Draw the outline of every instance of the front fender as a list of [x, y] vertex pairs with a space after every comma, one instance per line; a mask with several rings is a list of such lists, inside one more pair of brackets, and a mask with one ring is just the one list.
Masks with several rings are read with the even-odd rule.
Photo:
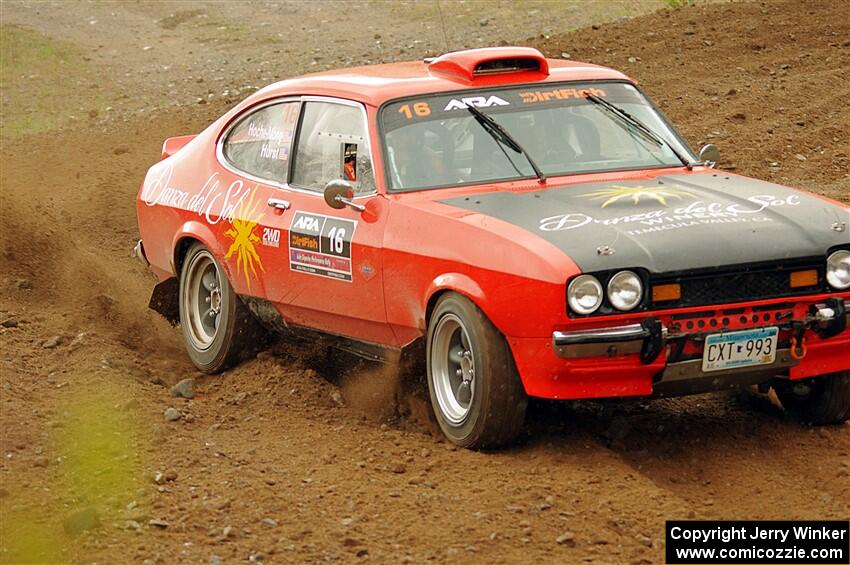
[[450, 272], [435, 277], [426, 290], [424, 301], [421, 305], [419, 320], [421, 330], [427, 328], [427, 318], [436, 301], [438, 295], [443, 292], [448, 291], [456, 292], [465, 296], [471, 300], [487, 315], [488, 305], [486, 295], [478, 283], [467, 275], [454, 272]]

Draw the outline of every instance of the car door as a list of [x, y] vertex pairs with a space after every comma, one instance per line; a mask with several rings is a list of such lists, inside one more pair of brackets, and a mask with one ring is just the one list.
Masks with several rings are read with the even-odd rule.
[[[291, 204], [287, 225], [288, 276], [267, 283], [268, 290], [275, 293], [290, 323], [375, 343], [393, 345], [395, 338], [386, 318], [382, 276], [382, 245], [387, 213], [386, 201], [376, 193], [365, 108], [360, 103], [325, 97], [303, 97], [300, 125], [294, 146], [287, 198]], [[354, 191], [353, 202], [364, 211], [348, 207], [334, 209], [325, 202], [324, 189], [328, 182], [341, 179], [350, 183]]]
[[274, 302], [279, 301], [279, 278], [288, 276], [286, 256], [286, 232], [289, 219], [288, 178], [291, 159], [291, 148], [301, 109], [300, 97], [273, 100], [249, 109], [228, 128], [218, 146], [218, 160], [223, 167], [208, 181], [210, 192], [220, 196], [204, 196], [234, 203], [231, 207], [232, 221], [220, 234], [224, 258], [231, 270], [231, 282], [238, 293], [269, 299]]

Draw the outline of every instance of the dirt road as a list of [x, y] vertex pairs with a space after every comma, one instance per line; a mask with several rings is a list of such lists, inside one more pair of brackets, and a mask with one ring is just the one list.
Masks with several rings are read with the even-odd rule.
[[[415, 58], [445, 49], [507, 42], [537, 45], [548, 54], [616, 66], [638, 79], [695, 146], [717, 142], [727, 168], [850, 201], [850, 11], [845, 3], [780, 2], [701, 5], [604, 23], [658, 8], [655, 2], [632, 1], [589, 11], [584, 4], [443, 3], [444, 37], [435, 4], [329, 3], [236, 4], [144, 3], [29, 4], [3, 2], [2, 149], [0, 199], [0, 562], [205, 563], [258, 561], [661, 563], [665, 518], [847, 518], [850, 513], [850, 426], [812, 429], [789, 420], [767, 399], [725, 394], [652, 402], [535, 404], [522, 442], [513, 449], [488, 454], [454, 450], [434, 430], [423, 398], [400, 388], [392, 373], [377, 367], [328, 362], [323, 352], [306, 344], [280, 344], [216, 378], [198, 375], [186, 359], [178, 332], [146, 308], [153, 278], [128, 254], [137, 236], [133, 200], [138, 184], [166, 136], [196, 132], [242, 96], [276, 78], [350, 63]], [[174, 398], [169, 387], [185, 378], [194, 378], [194, 399]]]

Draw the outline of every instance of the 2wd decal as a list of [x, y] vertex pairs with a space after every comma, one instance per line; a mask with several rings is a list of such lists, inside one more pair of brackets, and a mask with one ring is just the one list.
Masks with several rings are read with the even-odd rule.
[[352, 282], [352, 272], [351, 242], [357, 225], [356, 221], [306, 212], [296, 211], [290, 227], [289, 248], [289, 261], [291, 270], [329, 278]]
[[278, 248], [280, 243], [280, 230], [272, 228], [265, 227], [263, 230], [262, 239], [262, 243], [264, 246]]

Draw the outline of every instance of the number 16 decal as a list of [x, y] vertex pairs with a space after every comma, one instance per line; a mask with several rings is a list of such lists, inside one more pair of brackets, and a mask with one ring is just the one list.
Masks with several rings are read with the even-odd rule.
[[334, 227], [328, 232], [328, 237], [331, 243], [333, 253], [340, 254], [343, 252], [344, 244], [345, 240], [345, 236], [346, 228]]
[[357, 225], [356, 221], [306, 212], [296, 211], [290, 227], [289, 248], [289, 261], [291, 270], [318, 276], [351, 282], [352, 274], [351, 242]]

